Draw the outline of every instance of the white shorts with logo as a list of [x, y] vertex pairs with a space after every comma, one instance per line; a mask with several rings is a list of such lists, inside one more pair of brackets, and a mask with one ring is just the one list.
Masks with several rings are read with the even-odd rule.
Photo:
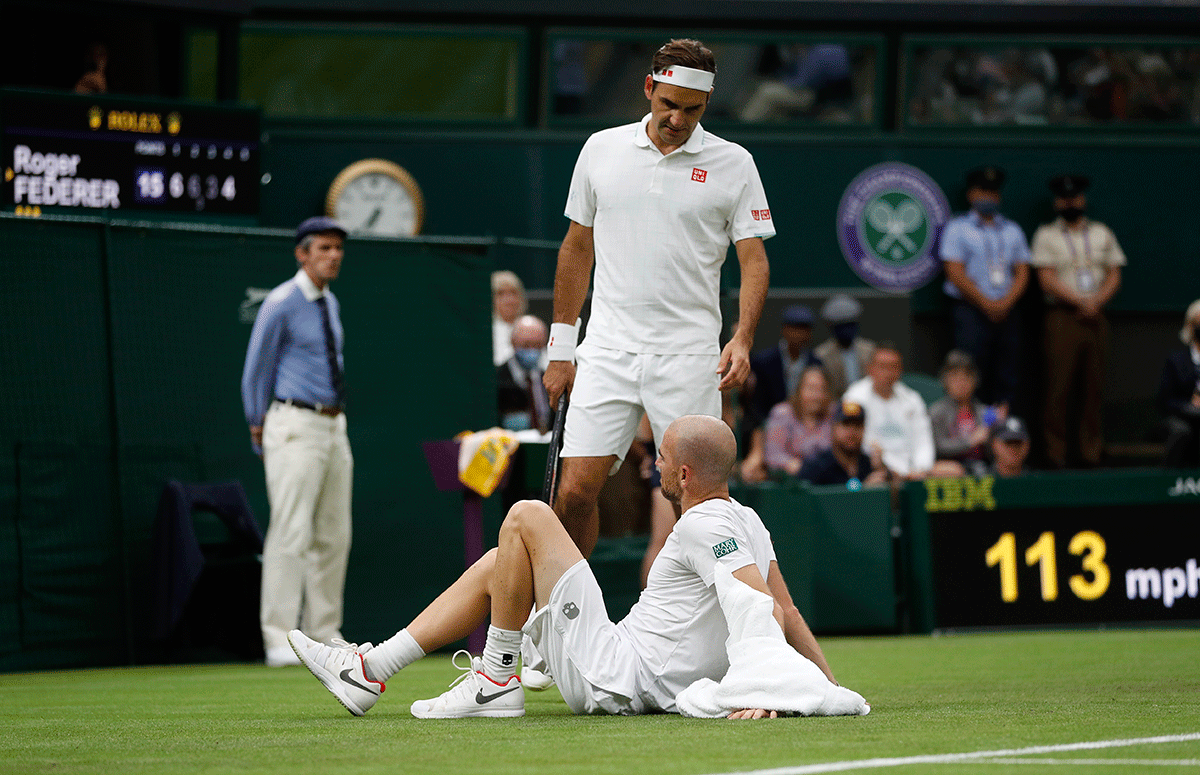
[[609, 619], [601, 590], [587, 562], [582, 559], [563, 574], [553, 588], [547, 605], [534, 613], [523, 629], [542, 656], [568, 707], [576, 714], [636, 715], [646, 712], [646, 708], [636, 695], [637, 678], [640, 662], [630, 643], [622, 637], [618, 627]]
[[649, 419], [656, 443], [661, 443], [662, 435], [671, 422], [683, 415], [700, 414], [721, 417], [721, 401], [717, 374], [718, 354], [662, 354], [634, 353], [597, 347], [584, 342], [576, 350], [577, 372], [565, 423], [562, 457], [598, 457], [614, 455], [623, 460], [634, 438], [643, 410]]

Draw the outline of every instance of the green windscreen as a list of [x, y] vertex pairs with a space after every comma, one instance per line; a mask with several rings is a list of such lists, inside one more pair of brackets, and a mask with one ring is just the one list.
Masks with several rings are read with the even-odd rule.
[[491, 33], [446, 32], [372, 26], [322, 27], [307, 25], [246, 25], [240, 35], [240, 99], [259, 105], [266, 116], [281, 118], [359, 118], [445, 120], [515, 120], [519, 114], [519, 79], [524, 46], [523, 33], [514, 30]]

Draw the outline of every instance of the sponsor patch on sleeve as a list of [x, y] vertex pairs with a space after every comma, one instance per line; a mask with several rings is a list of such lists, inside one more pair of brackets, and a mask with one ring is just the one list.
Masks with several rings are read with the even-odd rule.
[[718, 559], [737, 550], [738, 546], [735, 539], [731, 538], [712, 547], [715, 557]]

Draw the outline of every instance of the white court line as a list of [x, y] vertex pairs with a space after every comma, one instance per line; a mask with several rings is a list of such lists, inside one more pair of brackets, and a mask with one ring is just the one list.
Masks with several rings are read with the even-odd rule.
[[1143, 759], [1066, 759], [1044, 758], [997, 758], [982, 760], [981, 763], [998, 764], [1056, 764], [1079, 765], [1126, 765], [1149, 766], [1200, 766], [1200, 759], [1167, 760]]
[[722, 775], [814, 775], [820, 773], [842, 772], [863, 769], [874, 769], [927, 763], [934, 764], [989, 759], [999, 757], [1083, 750], [1089, 750], [1193, 741], [1200, 740], [1200, 732], [1187, 734], [1085, 742], [1001, 750], [983, 751], [949, 754], [855, 760], [730, 773]]

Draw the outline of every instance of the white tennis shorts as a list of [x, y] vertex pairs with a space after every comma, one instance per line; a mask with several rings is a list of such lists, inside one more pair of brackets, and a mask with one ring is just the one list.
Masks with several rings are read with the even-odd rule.
[[623, 460], [635, 436], [643, 411], [648, 416], [656, 443], [661, 443], [662, 435], [671, 422], [683, 415], [700, 414], [721, 417], [720, 379], [716, 372], [719, 355], [633, 353], [597, 347], [584, 342], [576, 350], [577, 370], [564, 428], [563, 457], [598, 457], [614, 455]]
[[582, 559], [564, 573], [553, 588], [547, 605], [534, 613], [523, 629], [543, 658], [568, 707], [576, 714], [636, 715], [646, 712], [646, 707], [636, 696], [637, 676], [640, 662], [630, 642], [622, 637], [616, 625], [609, 619], [601, 590], [586, 560]]

